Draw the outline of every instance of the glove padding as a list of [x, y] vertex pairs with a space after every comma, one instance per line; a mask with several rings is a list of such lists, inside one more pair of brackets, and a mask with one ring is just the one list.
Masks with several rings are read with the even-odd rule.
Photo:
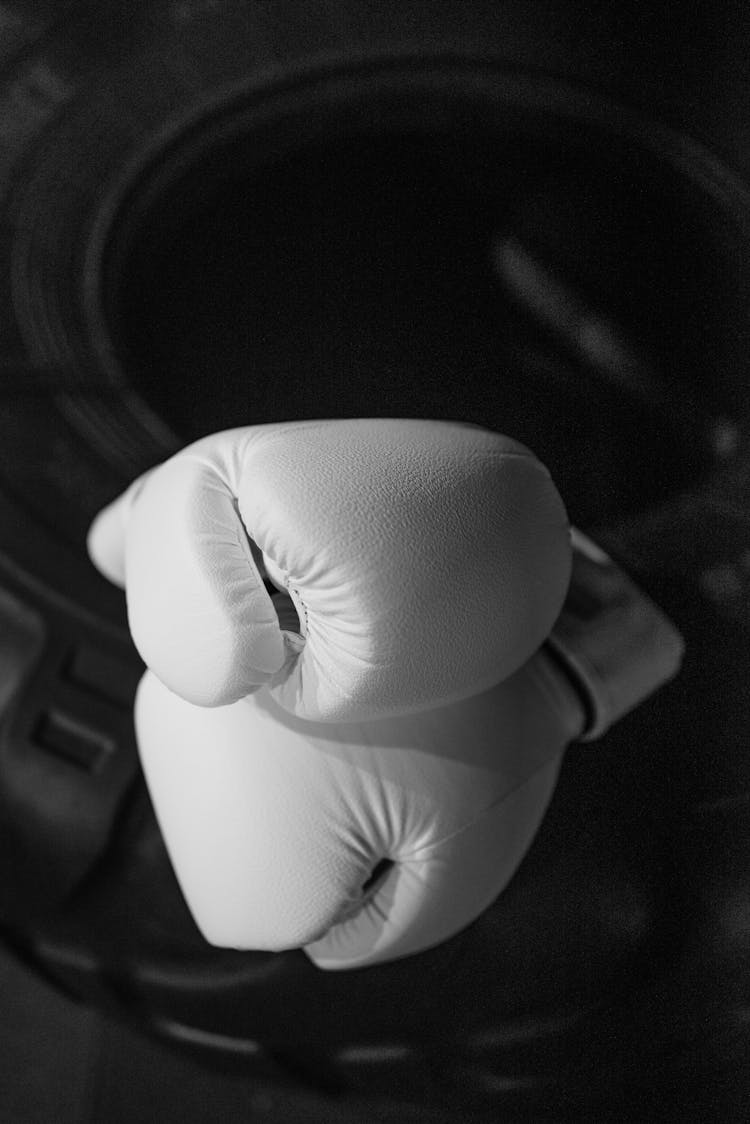
[[[96, 518], [89, 535], [90, 556], [106, 575], [126, 588], [130, 628], [142, 658], [161, 682], [185, 700], [206, 707], [226, 706], [265, 686], [273, 701], [296, 717], [326, 721], [360, 721], [411, 713], [469, 697], [514, 674], [543, 642], [562, 606], [571, 572], [569, 530], [564, 506], [544, 466], [522, 445], [498, 434], [464, 424], [389, 419], [297, 422], [234, 429], [199, 440], [141, 479]], [[300, 630], [284, 629], [262, 579], [263, 570], [291, 598]]]
[[[223, 947], [278, 951], [299, 947], [322, 969], [357, 968], [413, 954], [446, 940], [477, 918], [506, 886], [534, 838], [553, 793], [565, 747], [583, 728], [583, 710], [574, 691], [542, 651], [508, 680], [470, 699], [417, 714], [362, 723], [323, 724], [299, 719], [282, 710], [267, 689], [229, 706], [207, 710], [183, 701], [147, 672], [139, 687], [136, 708], [138, 742], [149, 790], [176, 874], [193, 916], [209, 943]], [[368, 891], [362, 888], [383, 858], [394, 864]]]

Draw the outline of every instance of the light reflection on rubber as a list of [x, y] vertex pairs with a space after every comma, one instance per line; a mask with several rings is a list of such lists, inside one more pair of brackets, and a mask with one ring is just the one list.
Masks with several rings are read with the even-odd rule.
[[154, 1023], [157, 1030], [172, 1039], [196, 1046], [224, 1052], [230, 1052], [236, 1055], [253, 1056], [261, 1054], [261, 1046], [256, 1040], [235, 1037], [208, 1031], [172, 1020], [166, 1019], [159, 1019]]

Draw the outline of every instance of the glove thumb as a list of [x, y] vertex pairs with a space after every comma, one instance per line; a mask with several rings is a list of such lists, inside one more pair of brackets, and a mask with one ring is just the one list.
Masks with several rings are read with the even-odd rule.
[[92, 562], [102, 575], [120, 588], [125, 588], [125, 547], [127, 530], [133, 506], [145, 483], [153, 470], [150, 469], [133, 481], [126, 491], [98, 512], [89, 529], [86, 542], [88, 554]]
[[[141, 657], [167, 687], [196, 705], [223, 706], [257, 689], [297, 657], [302, 641], [286, 632], [297, 619], [288, 596], [278, 594], [278, 606], [269, 595], [234, 506], [234, 497], [215, 472], [185, 457], [168, 462], [157, 472], [144, 474], [94, 518], [86, 540], [91, 561], [106, 578], [127, 591], [129, 627]], [[196, 496], [210, 494], [211, 503], [196, 503]]]

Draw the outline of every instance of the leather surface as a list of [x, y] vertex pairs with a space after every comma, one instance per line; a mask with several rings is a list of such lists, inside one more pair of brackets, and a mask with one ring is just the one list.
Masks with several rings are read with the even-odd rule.
[[[264, 689], [229, 707], [199, 708], [168, 691], [151, 672], [144, 677], [136, 700], [136, 726], [144, 771], [167, 847], [190, 910], [207, 939], [215, 945], [277, 952], [302, 945], [319, 968], [354, 968], [412, 954], [447, 939], [481, 915], [507, 884], [530, 845], [554, 790], [565, 746], [582, 729], [583, 711], [572, 690], [542, 652], [511, 678], [482, 695], [416, 715], [356, 724], [318, 724], [289, 716]], [[368, 891], [363, 888], [384, 858], [393, 864]]]
[[[297, 716], [321, 720], [366, 719], [410, 712], [480, 692], [516, 671], [545, 639], [561, 607], [570, 575], [569, 531], [565, 509], [546, 469], [523, 445], [478, 427], [438, 422], [359, 419], [246, 427], [201, 439], [158, 468], [95, 521], [88, 543], [92, 554], [114, 578], [124, 574], [131, 631], [144, 661], [168, 687], [195, 704], [212, 706], [233, 703], [264, 682], [279, 705]], [[281, 631], [249, 543], [255, 544], [296, 604], [303, 640]]]

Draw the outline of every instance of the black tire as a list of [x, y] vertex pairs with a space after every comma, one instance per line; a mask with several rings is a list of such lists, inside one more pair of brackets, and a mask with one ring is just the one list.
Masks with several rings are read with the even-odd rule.
[[[681, 539], [681, 488], [716, 515], [715, 482], [742, 450], [747, 414], [749, 169], [732, 83], [745, 53], [741, 34], [680, 11], [681, 51], [668, 18], [581, 5], [238, 2], [231, 0], [12, 6], [0, 101], [0, 337], [3, 587], [46, 622], [60, 668], [83, 633], [136, 672], [120, 599], [88, 567], [83, 540], [92, 514], [135, 475], [202, 431], [294, 416], [404, 415], [458, 417], [510, 432], [534, 447], [553, 470], [579, 524], [598, 533], [698, 638], [718, 627], [712, 608], [693, 609], [698, 568], [712, 565], [716, 541], [737, 544], [746, 528], [724, 521], [717, 540]], [[557, 1108], [575, 1114], [608, 1105], [613, 1088], [626, 1088], [634, 1115], [680, 1036], [667, 1018], [656, 1046], [645, 1031], [665, 996], [679, 1018], [700, 1020], [685, 998], [673, 942], [684, 921], [671, 816], [705, 796], [697, 766], [690, 785], [670, 793], [672, 758], [652, 753], [654, 730], [688, 708], [689, 674], [584, 757], [572, 752], [547, 820], [518, 876], [500, 902], [452, 943], [408, 961], [344, 975], [320, 973], [300, 954], [217, 953], [200, 939], [178, 894], [137, 769], [124, 776], [91, 853], [46, 896], [3, 893], [8, 941], [59, 984], [182, 1044], [259, 1071], [297, 1073], [318, 1086], [512, 1112], [543, 1108], [555, 1087]], [[585, 313], [650, 357], [636, 378], [581, 349], [566, 331], [499, 287], [491, 249], [503, 228], [584, 303]], [[21, 713], [43, 713], [46, 678], [30, 673], [3, 713], [6, 790]], [[233, 264], [227, 248], [234, 237], [261, 274], [257, 287], [225, 288], [209, 309], [205, 290]], [[265, 333], [231, 334], [247, 301], [270, 318]], [[361, 293], [369, 269], [381, 280], [342, 318], [342, 277]], [[713, 42], [723, 44], [724, 112], [716, 108]], [[700, 757], [706, 729], [696, 724], [681, 734]], [[5, 804], [16, 817], [34, 792], [21, 786]], [[292, 276], [307, 279], [286, 311], [279, 306]], [[310, 198], [318, 209], [317, 242], [306, 242]], [[409, 266], [409, 284], [390, 302], [388, 286]], [[36, 859], [53, 847], [55, 825], [46, 826]], [[261, 232], [240, 218], [250, 199]], [[676, 1099], [680, 1066], [664, 1069]], [[350, 247], [354, 229], [363, 236], [356, 261]], [[317, 286], [315, 268], [323, 256], [328, 272]]]

